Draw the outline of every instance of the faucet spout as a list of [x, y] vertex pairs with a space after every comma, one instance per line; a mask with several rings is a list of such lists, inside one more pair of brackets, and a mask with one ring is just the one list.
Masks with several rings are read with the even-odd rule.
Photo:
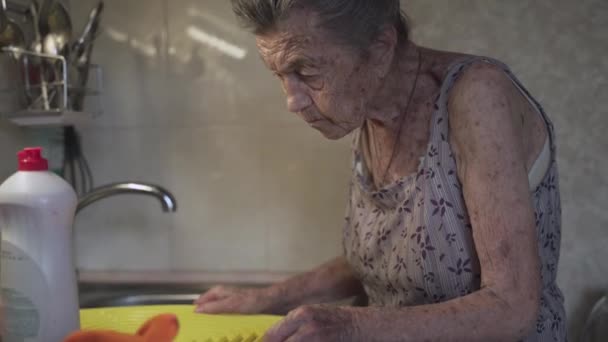
[[123, 194], [139, 194], [152, 196], [156, 198], [161, 202], [162, 210], [165, 212], [175, 212], [177, 209], [177, 201], [171, 192], [157, 185], [145, 183], [131, 182], [122, 182], [118, 183], [114, 183], [95, 188], [80, 198], [77, 206], [76, 213], [93, 203], [107, 197]]

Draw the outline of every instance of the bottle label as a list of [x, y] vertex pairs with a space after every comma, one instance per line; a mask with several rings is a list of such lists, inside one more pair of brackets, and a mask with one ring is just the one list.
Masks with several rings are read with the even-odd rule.
[[33, 259], [12, 243], [3, 240], [1, 246], [0, 263], [0, 275], [3, 315], [3, 342], [40, 342], [44, 334], [46, 323], [42, 313], [46, 301], [50, 295], [43, 272]]

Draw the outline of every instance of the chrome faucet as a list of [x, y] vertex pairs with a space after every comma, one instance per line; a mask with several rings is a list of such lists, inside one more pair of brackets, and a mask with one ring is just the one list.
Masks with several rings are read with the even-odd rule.
[[95, 188], [80, 198], [77, 206], [76, 213], [93, 203], [104, 198], [121, 194], [141, 194], [155, 197], [160, 201], [164, 212], [175, 212], [177, 209], [177, 202], [174, 196], [167, 190], [157, 185], [144, 183], [130, 182], [121, 182], [119, 183], [114, 183]]

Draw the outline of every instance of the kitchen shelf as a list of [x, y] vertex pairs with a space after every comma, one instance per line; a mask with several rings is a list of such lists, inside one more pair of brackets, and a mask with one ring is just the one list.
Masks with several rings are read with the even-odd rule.
[[29, 110], [3, 115], [3, 117], [19, 126], [68, 126], [89, 123], [95, 116], [94, 114], [85, 112], [65, 111], [38, 111]]
[[[65, 126], [88, 123], [103, 112], [101, 98], [103, 91], [102, 71], [100, 66], [93, 64], [87, 66], [85, 70], [88, 75], [86, 85], [75, 86], [69, 80], [74, 78], [74, 72], [78, 74], [82, 69], [74, 69], [63, 56], [43, 54], [12, 47], [4, 47], [0, 52], [14, 62], [11, 66], [14, 79], [8, 83], [13, 85], [8, 89], [0, 90], [1, 95], [14, 105], [9, 108], [0, 108], [0, 117], [8, 120], [19, 126]], [[85, 110], [75, 110], [84, 108], [85, 99], [88, 106]]]

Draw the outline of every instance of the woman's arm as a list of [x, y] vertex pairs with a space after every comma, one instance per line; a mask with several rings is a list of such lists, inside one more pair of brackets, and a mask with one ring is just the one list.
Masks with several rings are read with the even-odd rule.
[[350, 266], [344, 257], [339, 257], [309, 272], [296, 276], [285, 281], [274, 285], [269, 290], [275, 297], [281, 299], [277, 301], [278, 306], [276, 311], [286, 313], [295, 308], [303, 305], [325, 303], [365, 294], [361, 283], [355, 276]]
[[195, 302], [198, 312], [211, 313], [237, 313], [254, 314], [258, 313], [279, 314], [285, 314], [300, 305], [315, 304], [334, 301], [364, 294], [361, 284], [354, 274], [351, 268], [343, 257], [339, 257], [309, 272], [295, 276], [285, 281], [263, 289], [243, 289], [224, 287], [216, 287], [205, 293]]
[[457, 159], [458, 173], [463, 186], [464, 197], [473, 229], [473, 236], [481, 267], [481, 289], [477, 293], [440, 304], [405, 309], [400, 317], [408, 333], [413, 332], [412, 341], [515, 341], [528, 335], [538, 315], [541, 285], [538, 240], [525, 163], [526, 159], [522, 133], [523, 98], [505, 73], [486, 62], [472, 66], [454, 86], [449, 105], [451, 144]]
[[[291, 313], [285, 321], [269, 332], [269, 342], [290, 341], [418, 341], [514, 342], [528, 335], [538, 315], [541, 287], [537, 235], [528, 184], [521, 128], [521, 96], [503, 72], [487, 65], [474, 65], [457, 83], [453, 89], [449, 106], [451, 131], [450, 137], [459, 168], [458, 173], [463, 185], [464, 196], [473, 229], [473, 236], [481, 267], [481, 289], [475, 293], [438, 304], [401, 308], [330, 308], [322, 306], [301, 308]], [[341, 331], [339, 325], [348, 327]]]

